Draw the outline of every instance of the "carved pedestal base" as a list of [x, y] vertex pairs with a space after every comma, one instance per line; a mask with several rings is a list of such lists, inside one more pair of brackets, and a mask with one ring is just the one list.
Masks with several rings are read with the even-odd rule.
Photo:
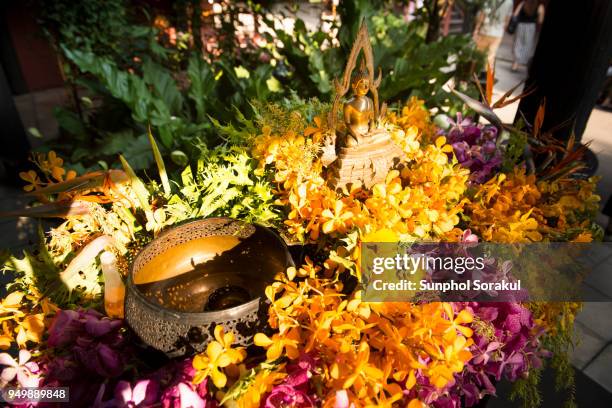
[[373, 185], [384, 181], [390, 169], [400, 160], [405, 156], [403, 151], [390, 138], [388, 134], [379, 131], [372, 135], [371, 142], [352, 147], [343, 147], [338, 151], [337, 158], [332, 164], [330, 168], [331, 172], [330, 183], [335, 187], [343, 187], [350, 183], [354, 185], [362, 185], [366, 188], [371, 188]]

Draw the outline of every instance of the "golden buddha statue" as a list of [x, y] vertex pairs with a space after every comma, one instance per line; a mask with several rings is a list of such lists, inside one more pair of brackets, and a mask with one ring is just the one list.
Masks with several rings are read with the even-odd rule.
[[367, 73], [364, 69], [364, 62], [362, 59], [362, 66], [360, 70], [353, 80], [352, 84], [353, 96], [345, 102], [343, 111], [344, 121], [347, 128], [347, 133], [343, 142], [344, 147], [352, 147], [360, 144], [366, 142], [365, 137], [370, 131], [370, 125], [374, 119], [374, 105], [372, 99], [367, 96], [370, 87], [369, 80]]
[[[378, 88], [382, 76], [374, 80], [372, 52], [366, 25], [362, 23], [357, 39], [352, 49], [344, 74], [342, 83], [335, 81], [336, 95], [328, 120], [329, 127], [332, 131], [333, 137], [330, 143], [323, 148], [322, 162], [329, 168], [329, 179], [334, 187], [343, 187], [349, 184], [362, 185], [367, 188], [384, 181], [389, 170], [405, 156], [402, 149], [393, 142], [390, 135], [379, 123], [380, 117], [384, 115], [385, 105], [381, 113], [378, 104]], [[354, 94], [344, 102], [342, 112], [343, 123], [336, 127], [336, 123], [340, 101], [348, 91], [350, 85]], [[360, 67], [351, 80], [351, 75], [360, 51], [364, 51]], [[367, 93], [372, 93], [373, 99], [369, 97]]]

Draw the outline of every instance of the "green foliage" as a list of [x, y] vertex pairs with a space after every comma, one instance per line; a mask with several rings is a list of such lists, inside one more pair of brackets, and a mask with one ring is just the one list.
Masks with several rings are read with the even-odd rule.
[[502, 171], [505, 173], [511, 173], [517, 164], [522, 160], [524, 152], [528, 142], [527, 138], [527, 134], [519, 130], [512, 129], [512, 130], [509, 134], [508, 140], [504, 154], [504, 160], [502, 164]]
[[436, 107], [447, 107], [455, 105], [455, 101], [441, 87], [453, 77], [456, 81], [469, 80], [470, 71], [465, 65], [477, 59], [469, 37], [457, 35], [444, 37], [434, 42], [426, 43], [422, 30], [418, 23], [407, 24], [400, 18], [391, 13], [380, 16], [372, 16], [372, 30], [375, 37], [373, 43], [376, 63], [382, 70], [384, 76], [379, 90], [381, 99], [391, 101], [403, 101], [414, 95], [424, 99], [427, 106]]
[[345, 61], [362, 20], [366, 20], [370, 29], [375, 65], [381, 69], [383, 80], [379, 90], [380, 98], [390, 103], [406, 101], [411, 95], [424, 99], [427, 106], [459, 108], [460, 104], [441, 89], [448, 80], [453, 79], [457, 82], [470, 80], [471, 71], [482, 66], [482, 56], [475, 48], [469, 36], [448, 36], [432, 42], [427, 42], [425, 36], [427, 22], [420, 19], [407, 23], [391, 10], [385, 10], [381, 4], [356, 0], [343, 2], [340, 11], [343, 23], [339, 28], [340, 47], [332, 46], [333, 39], [326, 33], [319, 31], [309, 34], [303, 21], [297, 20], [292, 35], [279, 29], [274, 32], [284, 47], [275, 50], [291, 69], [286, 78], [289, 88], [298, 90], [301, 96], [316, 96], [324, 100], [329, 99], [333, 92], [331, 80], [342, 75]]
[[195, 175], [190, 165], [182, 172], [179, 192], [171, 197], [166, 207], [169, 225], [186, 219], [216, 216], [226, 216], [247, 221], [269, 225], [279, 221], [279, 213], [275, 205], [271, 186], [265, 179], [254, 175], [254, 164], [252, 159], [243, 148], [234, 147], [230, 148], [219, 147], [207, 153], [205, 158], [198, 160]]
[[160, 65], [149, 59], [143, 64], [143, 75], [141, 76], [122, 70], [111, 60], [105, 57], [98, 57], [90, 51], [72, 50], [64, 48], [64, 53], [81, 71], [95, 75], [113, 97], [120, 100], [130, 109], [133, 120], [137, 123], [144, 125], [148, 123], [155, 127], [163, 144], [168, 148], [173, 146], [173, 135], [188, 137], [201, 131], [202, 127], [188, 120], [188, 118], [181, 115], [184, 101], [170, 73]]
[[[133, 23], [140, 10], [127, 8], [122, 0], [112, 0], [104, 15], [114, 18], [107, 28], [95, 16], [96, 10], [106, 8], [100, 0], [92, 0], [76, 8], [85, 16], [82, 23], [62, 0], [58, 0], [46, 9], [43, 20], [67, 63], [65, 69], [76, 76], [74, 83], [87, 88], [97, 103], [87, 112], [58, 109], [55, 115], [67, 138], [60, 140], [57, 151], [71, 154], [70, 161], [82, 161], [84, 168], [97, 167], [99, 162], [112, 164], [116, 153], [122, 153], [137, 171], [153, 165], [151, 156], [141, 154], [148, 125], [159, 141], [161, 153], [173, 157], [172, 163], [184, 164], [183, 157], [194, 157], [198, 146], [213, 147], [226, 142], [237, 143], [242, 136], [230, 133], [235, 125], [256, 117], [255, 101], [265, 102], [287, 100], [295, 93], [304, 98], [316, 97], [327, 102], [333, 97], [332, 79], [342, 75], [346, 57], [362, 19], [368, 21], [376, 64], [384, 74], [379, 93], [383, 101], [400, 103], [415, 94], [432, 107], [450, 107], [451, 113], [461, 107], [460, 101], [451, 98], [440, 88], [450, 79], [464, 84], [480, 57], [467, 36], [450, 36], [434, 41], [426, 39], [428, 21], [420, 17], [408, 24], [384, 1], [346, 0], [338, 8], [341, 18], [337, 39], [322, 30], [308, 31], [304, 22], [298, 18], [291, 33], [279, 28], [260, 33], [269, 43], [263, 48], [238, 43], [237, 17], [239, 13], [251, 13], [257, 21], [274, 28], [263, 5], [250, 3], [226, 3], [227, 9], [217, 34], [222, 54], [203, 57], [201, 41], [188, 41], [194, 36], [189, 32], [178, 34], [177, 44], [171, 46], [152, 28]], [[186, 2], [176, 5], [178, 28], [189, 30], [187, 20], [194, 22]], [[99, 36], [93, 39], [87, 29], [87, 23], [95, 27], [91, 32]], [[68, 12], [66, 20], [60, 17]]]
[[[131, 13], [126, 0], [91, 0], [74, 2], [70, 0], [52, 0], [39, 2], [40, 10], [40, 21], [48, 36], [54, 46], [93, 51], [96, 55], [112, 58], [116, 63], [125, 68], [134, 66], [134, 57], [144, 52], [150, 53], [160, 58], [165, 58], [170, 52], [158, 44], [155, 29], [147, 25], [135, 24], [135, 20], [143, 21], [141, 16], [136, 16]], [[73, 68], [69, 64], [64, 66], [67, 76], [78, 76], [78, 72], [73, 72]], [[144, 18], [148, 16], [142, 9]]]
[[[189, 88], [181, 89], [171, 70], [149, 58], [144, 59], [140, 74], [124, 70], [108, 57], [100, 57], [89, 51], [63, 48], [64, 55], [83, 72], [94, 75], [98, 81], [93, 85], [89, 82], [85, 82], [93, 92], [98, 87], [128, 108], [131, 118], [132, 137], [128, 130], [113, 132], [97, 129], [96, 133], [103, 135], [97, 139], [101, 147], [98, 152], [107, 155], [123, 153], [136, 170], [146, 168], [152, 164], [151, 156], [138, 154], [146, 144], [145, 128], [150, 125], [167, 151], [178, 149], [193, 153], [193, 146], [201, 140], [210, 147], [223, 141], [213, 131], [209, 117], [219, 121], [230, 122], [235, 114], [232, 106], [240, 107], [242, 111], [250, 111], [249, 100], [270, 100], [275, 92], [270, 84], [272, 78], [272, 66], [262, 65], [251, 71], [243, 67], [236, 68], [223, 59], [211, 65], [195, 55], [188, 60], [187, 76], [189, 80]], [[76, 114], [66, 110], [58, 110], [57, 118], [62, 128], [78, 140], [87, 141], [87, 125], [80, 123]], [[133, 132], [143, 132], [134, 137]], [[79, 160], [87, 155], [78, 155]]]
[[542, 371], [541, 369], [532, 369], [527, 378], [520, 378], [513, 384], [513, 388], [510, 397], [511, 401], [519, 400], [522, 402], [521, 407], [526, 408], [541, 407], [542, 399], [539, 388]]
[[3, 257], [0, 268], [5, 273], [9, 272], [14, 275], [11, 283], [7, 285], [7, 291], [21, 290], [27, 292], [32, 288], [36, 288], [61, 308], [68, 307], [77, 299], [93, 301], [101, 292], [101, 288], [98, 276], [100, 267], [94, 262], [83, 270], [71, 281], [67, 283], [73, 286], [68, 288], [60, 279], [61, 265], [66, 265], [73, 254], [69, 253], [59, 256], [52, 256], [48, 249], [46, 240], [43, 231], [39, 227], [39, 236], [40, 242], [37, 251], [24, 251], [22, 258], [12, 255]]

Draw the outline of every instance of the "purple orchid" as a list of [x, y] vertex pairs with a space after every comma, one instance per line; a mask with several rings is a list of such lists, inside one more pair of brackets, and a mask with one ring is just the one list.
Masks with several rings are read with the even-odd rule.
[[52, 347], [62, 347], [75, 342], [80, 337], [85, 337], [100, 338], [117, 331], [123, 324], [121, 320], [115, 320], [107, 318], [94, 310], [79, 311], [69, 310], [61, 310], [57, 315], [52, 324], [49, 330], [49, 337], [48, 344]]
[[105, 378], [115, 377], [122, 373], [125, 365], [125, 355], [124, 350], [125, 340], [121, 332], [123, 324], [122, 320], [115, 320], [107, 318], [103, 315], [93, 310], [81, 311], [63, 310], [58, 313], [49, 330], [49, 337], [48, 344], [53, 347], [64, 348], [71, 347], [72, 353], [78, 362], [89, 371]]
[[210, 401], [203, 398], [194, 390], [192, 385], [184, 382], [181, 382], [164, 390], [161, 399], [162, 407], [167, 408], [206, 408], [214, 406]]
[[498, 131], [494, 126], [487, 126], [473, 123], [470, 119], [465, 119], [458, 113], [456, 122], [449, 120], [451, 126], [446, 135], [448, 143], [452, 145], [455, 156], [462, 166], [470, 169], [470, 184], [482, 184], [491, 178], [501, 166], [503, 159], [502, 151], [497, 147]]
[[275, 386], [265, 401], [265, 408], [287, 407], [296, 408], [308, 408], [316, 406], [313, 400], [304, 392], [289, 385], [281, 384], [282, 385]]

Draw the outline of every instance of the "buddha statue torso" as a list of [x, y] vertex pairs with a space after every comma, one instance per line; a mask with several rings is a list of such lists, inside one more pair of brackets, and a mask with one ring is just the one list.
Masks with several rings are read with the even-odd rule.
[[355, 146], [366, 142], [366, 136], [370, 130], [370, 124], [374, 117], [373, 101], [367, 96], [361, 96], [357, 95], [347, 100], [344, 106], [344, 121], [347, 127], [347, 133], [344, 145], [347, 147]]

